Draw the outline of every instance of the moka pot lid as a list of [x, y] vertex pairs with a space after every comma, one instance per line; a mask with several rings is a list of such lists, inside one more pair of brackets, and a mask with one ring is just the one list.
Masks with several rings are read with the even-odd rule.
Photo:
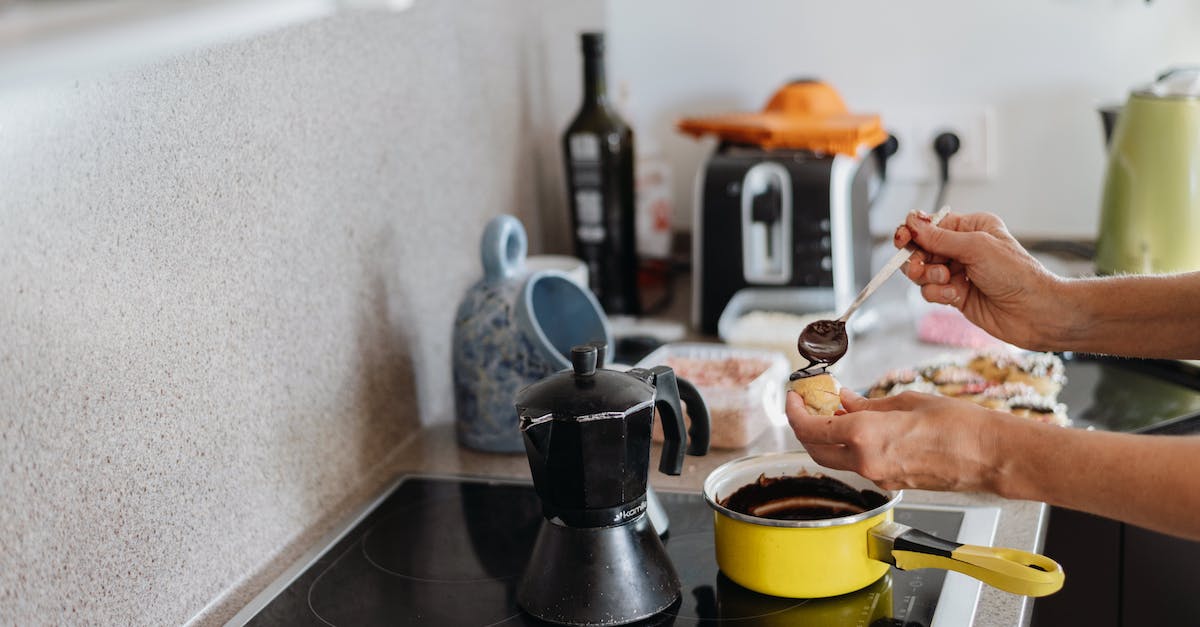
[[592, 344], [574, 347], [571, 352], [572, 368], [558, 372], [528, 386], [518, 392], [515, 402], [521, 421], [522, 430], [549, 420], [586, 422], [607, 419], [622, 419], [653, 404], [655, 396], [655, 388], [642, 379], [627, 373], [596, 367], [602, 360], [600, 347]]

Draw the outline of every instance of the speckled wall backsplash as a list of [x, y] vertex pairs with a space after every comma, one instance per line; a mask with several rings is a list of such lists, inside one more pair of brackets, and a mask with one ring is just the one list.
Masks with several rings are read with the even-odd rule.
[[373, 480], [371, 473], [420, 424], [452, 419], [449, 349], [453, 309], [466, 286], [480, 274], [477, 241], [488, 217], [507, 211], [533, 222], [538, 186], [532, 178], [525, 39], [534, 9], [527, 4], [458, 0], [420, 3], [405, 13], [342, 15], [148, 66], [0, 94], [0, 623], [178, 624], [190, 620], [318, 520], [335, 514], [350, 488]]

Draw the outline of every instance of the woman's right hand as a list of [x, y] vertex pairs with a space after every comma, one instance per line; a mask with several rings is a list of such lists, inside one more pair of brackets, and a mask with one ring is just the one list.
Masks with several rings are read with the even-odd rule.
[[971, 321], [994, 336], [1021, 347], [1034, 350], [1047, 350], [1049, 327], [1066, 324], [1067, 307], [1063, 306], [1062, 279], [1049, 272], [1020, 245], [997, 216], [989, 213], [962, 214], [948, 213], [936, 227], [924, 212], [912, 212], [894, 234], [894, 243], [899, 249], [912, 242], [917, 249], [904, 268], [905, 275], [920, 287], [926, 301], [955, 306]]

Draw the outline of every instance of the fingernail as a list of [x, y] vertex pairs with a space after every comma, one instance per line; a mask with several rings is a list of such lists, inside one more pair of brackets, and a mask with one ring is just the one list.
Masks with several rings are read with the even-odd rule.
[[956, 301], [957, 297], [956, 290], [951, 287], [947, 287], [943, 289], [943, 298], [952, 302]]
[[921, 220], [927, 222], [931, 221], [931, 215], [923, 211], [919, 210], [915, 212], [916, 217]]

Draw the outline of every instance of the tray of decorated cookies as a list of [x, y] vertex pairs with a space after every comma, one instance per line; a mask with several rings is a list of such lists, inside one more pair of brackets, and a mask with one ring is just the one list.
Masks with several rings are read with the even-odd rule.
[[866, 392], [867, 398], [877, 398], [899, 394], [908, 390], [964, 399], [992, 409], [1007, 411], [1015, 415], [1065, 427], [1071, 424], [1066, 405], [1058, 401], [1058, 395], [1066, 381], [1064, 364], [1060, 357], [1052, 353], [984, 351], [960, 359], [942, 358], [912, 367], [889, 371]]

